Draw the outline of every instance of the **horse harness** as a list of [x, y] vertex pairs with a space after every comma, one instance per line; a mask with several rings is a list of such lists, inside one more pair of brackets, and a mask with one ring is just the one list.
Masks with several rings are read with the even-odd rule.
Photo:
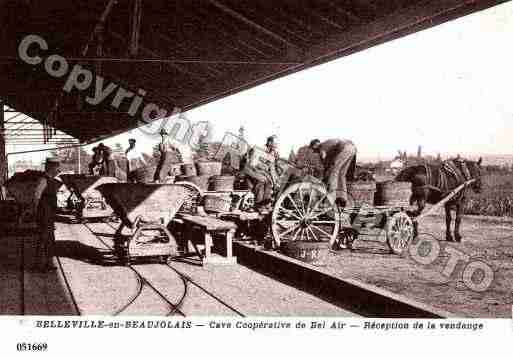
[[[443, 162], [438, 169], [437, 175], [433, 175], [433, 170], [429, 164], [424, 164], [428, 184], [426, 186], [441, 193], [445, 197], [453, 189], [449, 187], [448, 177], [450, 176], [454, 178], [457, 184], [464, 183], [472, 179], [471, 174], [465, 162], [460, 160], [448, 160]], [[453, 201], [458, 201], [464, 197], [467, 191], [466, 188], [454, 197]]]

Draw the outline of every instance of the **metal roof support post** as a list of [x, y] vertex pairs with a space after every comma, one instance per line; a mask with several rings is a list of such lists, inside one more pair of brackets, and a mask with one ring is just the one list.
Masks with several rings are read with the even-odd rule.
[[79, 141], [79, 147], [77, 147], [78, 155], [78, 166], [77, 173], [80, 174], [81, 174], [81, 150], [82, 148], [80, 147], [81, 145]]
[[130, 51], [130, 56], [135, 57], [138, 55], [139, 46], [140, 38], [140, 32], [142, 13], [142, 0], [133, 0], [133, 11], [131, 20], [130, 39], [130, 45], [129, 53]]
[[6, 145], [4, 127], [5, 114], [4, 111], [4, 105], [2, 100], [0, 100], [0, 187], [4, 184], [7, 179], [8, 175], [8, 167], [6, 153]]

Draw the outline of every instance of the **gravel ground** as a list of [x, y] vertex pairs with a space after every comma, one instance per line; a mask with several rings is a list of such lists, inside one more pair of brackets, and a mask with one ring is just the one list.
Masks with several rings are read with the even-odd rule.
[[[430, 265], [419, 264], [410, 253], [400, 256], [390, 254], [385, 243], [381, 243], [361, 240], [355, 243], [355, 250], [351, 251], [346, 250], [330, 254], [325, 269], [342, 278], [353, 278], [391, 291], [464, 317], [499, 318], [511, 317], [513, 278], [513, 223], [507, 220], [476, 217], [464, 217], [461, 232], [463, 236], [463, 243], [450, 243], [440, 240], [440, 253]], [[471, 290], [465, 285], [462, 275], [467, 264], [474, 261], [482, 261], [493, 269], [493, 280], [488, 289], [478, 292]], [[440, 216], [430, 216], [425, 219], [418, 230], [425, 234], [419, 238], [445, 239], [445, 218]], [[452, 273], [448, 264], [453, 250], [468, 255], [468, 260], [459, 260]], [[448, 276], [443, 274], [444, 270], [451, 272]], [[481, 281], [479, 277], [472, 277], [477, 282]]]

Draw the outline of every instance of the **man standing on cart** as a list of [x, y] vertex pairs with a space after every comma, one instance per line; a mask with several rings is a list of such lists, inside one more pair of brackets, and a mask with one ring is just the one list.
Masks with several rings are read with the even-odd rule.
[[340, 139], [330, 139], [316, 145], [323, 155], [324, 159], [324, 182], [327, 184], [329, 192], [335, 194], [335, 201], [337, 205], [342, 208], [346, 206], [348, 199], [347, 181], [353, 181], [356, 170], [356, 162], [357, 150], [355, 145], [350, 140]]
[[167, 176], [171, 176], [174, 175], [173, 170], [173, 164], [181, 163], [192, 164], [193, 162], [193, 154], [190, 144], [180, 141], [169, 135], [166, 129], [162, 128], [160, 132], [161, 137], [161, 141], [158, 146], [159, 154], [159, 160], [154, 177], [154, 182], [165, 182]]
[[270, 209], [273, 191], [277, 190], [280, 185], [277, 165], [279, 159], [279, 155], [277, 151], [278, 146], [276, 136], [272, 136], [267, 138], [265, 149], [261, 149], [254, 147], [249, 150], [246, 156], [246, 162], [242, 171], [247, 177], [252, 187], [253, 192], [255, 196], [255, 205], [260, 210]]

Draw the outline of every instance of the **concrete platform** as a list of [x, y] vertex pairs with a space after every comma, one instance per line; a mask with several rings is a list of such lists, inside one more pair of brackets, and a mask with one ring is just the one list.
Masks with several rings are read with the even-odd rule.
[[28, 269], [34, 255], [35, 235], [11, 236], [0, 240], [1, 263], [0, 268], [0, 314], [24, 315], [136, 315], [233, 316], [357, 316], [350, 311], [241, 265], [219, 266], [211, 265], [203, 267], [193, 260], [186, 262], [172, 262], [168, 265], [156, 263], [138, 264], [128, 267], [120, 266], [116, 258], [111, 255], [112, 237], [116, 226], [108, 223], [92, 223], [82, 224], [56, 223], [57, 272], [45, 274], [29, 273]]
[[34, 273], [29, 270], [33, 265], [35, 242], [36, 237], [32, 235], [20, 235], [16, 236], [1, 237], [0, 243], [0, 314], [9, 315], [78, 315], [72, 296], [62, 272], [58, 260], [53, 263], [58, 267], [58, 271], [47, 273]]

